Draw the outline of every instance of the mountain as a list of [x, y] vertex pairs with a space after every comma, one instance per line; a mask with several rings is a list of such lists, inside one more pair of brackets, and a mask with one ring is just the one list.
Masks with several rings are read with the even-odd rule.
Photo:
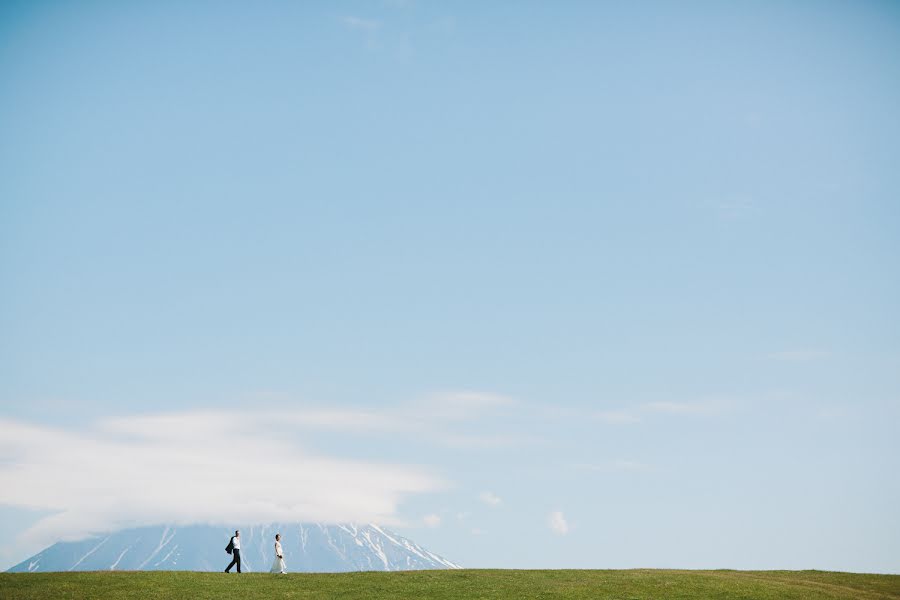
[[[274, 535], [280, 532], [285, 561], [290, 572], [312, 572], [383, 571], [461, 568], [455, 564], [428, 551], [411, 541], [373, 524], [364, 525], [295, 523], [240, 527], [241, 539], [242, 571], [268, 571], [274, 561]], [[222, 571], [232, 558], [224, 550], [234, 530], [217, 526], [196, 525], [183, 527], [167, 526], [134, 528], [75, 542], [58, 542], [12, 568], [8, 572], [132, 570], [163, 570]]]

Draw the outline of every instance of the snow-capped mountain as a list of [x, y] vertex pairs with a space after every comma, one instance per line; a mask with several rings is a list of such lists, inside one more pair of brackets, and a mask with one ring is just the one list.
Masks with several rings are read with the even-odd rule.
[[[403, 537], [375, 525], [295, 523], [240, 527], [242, 566], [243, 572], [268, 571], [274, 561], [274, 535], [280, 533], [286, 564], [290, 572], [336, 572], [370, 570], [385, 570], [451, 569], [460, 567]], [[224, 550], [234, 530], [216, 526], [196, 525], [183, 527], [167, 526], [134, 528], [75, 542], [58, 542], [12, 568], [10, 572], [83, 571], [108, 570], [171, 570], [222, 571], [232, 558]]]

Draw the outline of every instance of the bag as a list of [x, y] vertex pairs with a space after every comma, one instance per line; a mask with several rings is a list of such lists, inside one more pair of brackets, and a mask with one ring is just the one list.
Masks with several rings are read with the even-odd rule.
[[233, 538], [231, 538], [228, 544], [225, 549], [226, 553], [228, 554], [232, 554], [234, 549]]

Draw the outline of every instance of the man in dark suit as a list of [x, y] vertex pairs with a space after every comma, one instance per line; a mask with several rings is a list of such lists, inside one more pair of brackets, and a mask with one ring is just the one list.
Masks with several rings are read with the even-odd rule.
[[229, 545], [232, 549], [233, 558], [231, 562], [225, 570], [225, 573], [229, 573], [232, 566], [236, 566], [237, 573], [241, 573], [240, 543], [240, 534], [239, 530], [235, 530], [235, 534], [231, 539]]

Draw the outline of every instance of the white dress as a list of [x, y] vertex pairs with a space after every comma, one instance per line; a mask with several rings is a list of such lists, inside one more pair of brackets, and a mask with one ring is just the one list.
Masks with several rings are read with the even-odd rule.
[[286, 566], [283, 558], [279, 558], [279, 555], [283, 557], [283, 553], [281, 544], [278, 540], [275, 543], [275, 559], [270, 571], [272, 573], [277, 573], [286, 574]]

